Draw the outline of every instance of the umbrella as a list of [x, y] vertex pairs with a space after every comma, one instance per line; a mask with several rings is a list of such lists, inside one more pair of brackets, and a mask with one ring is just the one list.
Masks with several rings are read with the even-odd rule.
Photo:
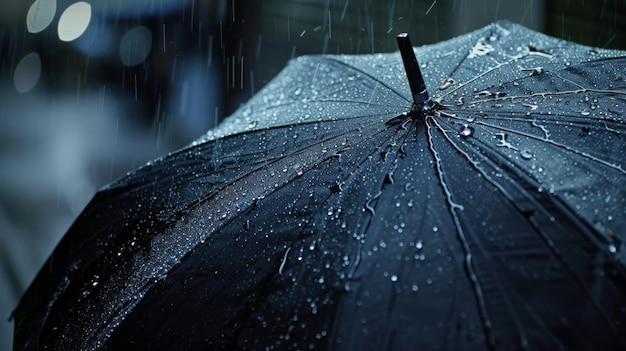
[[14, 349], [123, 349], [127, 348], [352, 349], [613, 349], [626, 347], [626, 173], [623, 153], [626, 148], [626, 59], [623, 52], [586, 47], [546, 36], [509, 22], [499, 22], [463, 36], [413, 50], [406, 34], [398, 35], [399, 53], [356, 56], [307, 56], [294, 59], [271, 83], [213, 132], [190, 146], [149, 164], [101, 190], [75, 222], [24, 295], [13, 316], [16, 325]]

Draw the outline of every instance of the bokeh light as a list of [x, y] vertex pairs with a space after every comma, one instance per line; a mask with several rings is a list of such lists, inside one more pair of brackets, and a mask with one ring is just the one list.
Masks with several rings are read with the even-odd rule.
[[33, 89], [39, 81], [41, 74], [41, 60], [39, 54], [34, 52], [28, 54], [21, 59], [14, 70], [14, 83], [16, 91], [21, 94], [25, 93]]
[[27, 30], [31, 33], [38, 33], [46, 29], [51, 23], [54, 18], [56, 11], [57, 5], [56, 0], [36, 0], [31, 6], [28, 11], [26, 21], [27, 26]]
[[69, 42], [75, 40], [83, 34], [89, 25], [91, 18], [91, 5], [85, 2], [78, 2], [69, 6], [62, 14], [59, 20], [58, 27], [58, 36], [61, 41]]
[[147, 57], [150, 52], [152, 45], [152, 34], [150, 30], [144, 26], [136, 26], [125, 33], [120, 42], [120, 57], [124, 65], [129, 66], [135, 66], [143, 62]]

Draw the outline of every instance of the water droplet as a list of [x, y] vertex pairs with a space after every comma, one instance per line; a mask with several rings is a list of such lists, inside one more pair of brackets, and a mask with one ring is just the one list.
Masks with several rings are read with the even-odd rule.
[[511, 143], [506, 140], [509, 134], [502, 132], [495, 134], [496, 138], [498, 138], [498, 142], [496, 146], [501, 147], [505, 147], [511, 149], [518, 150], [514, 148]]
[[531, 77], [532, 76], [541, 74], [544, 72], [544, 68], [542, 67], [532, 67], [526, 68], [520, 67], [520, 71], [524, 72], [525, 71], [530, 72]]
[[475, 93], [474, 97], [476, 98], [485, 97], [491, 96], [492, 94], [491, 92], [487, 90], [482, 90], [484, 91], [480, 91], [476, 93]]
[[480, 38], [471, 50], [467, 57], [469, 59], [475, 58], [475, 57], [487, 55], [489, 53], [495, 51], [495, 48], [491, 45], [487, 43], [486, 42], [486, 38]]
[[533, 155], [529, 150], [525, 149], [525, 150], [520, 151], [520, 154], [522, 158], [527, 160], [532, 158], [533, 156]]
[[472, 134], [473, 136], [474, 129], [471, 127], [465, 124], [459, 133], [460, 136], [466, 138], [471, 136]]
[[590, 112], [585, 110], [581, 112], [581, 115], [585, 116], [589, 116], [590, 114]]
[[586, 126], [582, 127], [579, 133], [577, 134], [581, 137], [583, 137], [589, 135], [591, 131], [590, 127]]
[[417, 284], [413, 284], [411, 288], [412, 291], [417, 292], [419, 288]]
[[446, 78], [442, 84], [439, 87], [440, 90], [443, 90], [447, 88], [455, 82], [454, 79], [450, 78]]
[[395, 274], [391, 276], [391, 281], [396, 282], [398, 279], [397, 274], [396, 276]]
[[297, 96], [301, 95], [302, 91], [302, 88], [298, 87], [300, 88], [297, 88], [294, 92], [295, 95]]

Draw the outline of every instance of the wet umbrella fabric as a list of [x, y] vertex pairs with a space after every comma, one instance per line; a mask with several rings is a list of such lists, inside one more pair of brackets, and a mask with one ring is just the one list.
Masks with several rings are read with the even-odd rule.
[[15, 313], [15, 349], [58, 348], [70, 349], [167, 348], [206, 348], [477, 349], [613, 349], [626, 347], [626, 178], [623, 152], [626, 148], [626, 60], [623, 52], [589, 48], [548, 37], [508, 22], [500, 22], [464, 36], [416, 50], [431, 100], [409, 85], [400, 54], [302, 57], [292, 61], [274, 81], [203, 141], [150, 164], [100, 191], [73, 225], [24, 296]]

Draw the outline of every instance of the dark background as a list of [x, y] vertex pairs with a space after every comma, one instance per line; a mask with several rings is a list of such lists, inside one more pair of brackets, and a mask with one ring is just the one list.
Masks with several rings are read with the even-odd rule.
[[[37, 0], [43, 4], [57, 4], [50, 26], [36, 33], [28, 32], [27, 15], [34, 1], [0, 0], [0, 322], [0, 350], [11, 348], [12, 327], [7, 320], [20, 295], [73, 220], [99, 188], [149, 160], [186, 145], [214, 126], [260, 89], [293, 57], [306, 54], [357, 54], [396, 51], [395, 35], [403, 31], [410, 32], [414, 45], [430, 44], [472, 31], [498, 19], [508, 19], [552, 36], [592, 46], [626, 49], [626, 0], [577, 0], [531, 1], [465, 0], [449, 1], [415, 0], [393, 1], [354, 0], [230, 1], [196, 0], [113, 0], [92, 2], [89, 26], [78, 39], [68, 42], [59, 41], [57, 30], [62, 12], [75, 1]], [[36, 85], [24, 92], [18, 92], [23, 73], [17, 68], [28, 54], [39, 56], [40, 74], [30, 64], [28, 73], [35, 76]], [[144, 36], [128, 41], [124, 35], [139, 27]]]

